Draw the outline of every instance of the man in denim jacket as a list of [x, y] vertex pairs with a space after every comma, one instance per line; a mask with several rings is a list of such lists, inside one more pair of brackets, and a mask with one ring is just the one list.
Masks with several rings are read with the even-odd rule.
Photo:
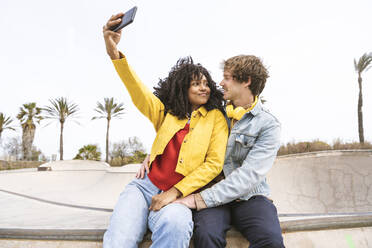
[[240, 55], [231, 58], [223, 62], [224, 77], [220, 84], [224, 90], [224, 99], [229, 100], [226, 111], [230, 121], [230, 133], [225, 157], [222, 180], [199, 193], [190, 195], [176, 201], [198, 210], [194, 214], [194, 244], [196, 248], [226, 247], [226, 233], [233, 224], [250, 243], [250, 248], [263, 247], [284, 247], [281, 231], [276, 208], [269, 198], [270, 190], [266, 180], [266, 175], [272, 166], [276, 157], [277, 152], [280, 146], [280, 124], [274, 116], [264, 109], [261, 102], [258, 98], [264, 88], [268, 74], [260, 59], [254, 56]]

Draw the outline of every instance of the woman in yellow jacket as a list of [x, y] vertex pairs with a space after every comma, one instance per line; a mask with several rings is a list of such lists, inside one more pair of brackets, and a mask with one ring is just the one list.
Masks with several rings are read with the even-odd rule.
[[111, 58], [116, 70], [128, 91], [135, 106], [152, 122], [156, 132], [156, 137], [152, 146], [149, 162], [151, 171], [142, 179], [135, 179], [127, 185], [121, 194], [111, 217], [109, 226], [104, 236], [103, 247], [137, 247], [142, 240], [148, 227], [152, 232], [152, 247], [188, 247], [192, 234], [193, 226], [191, 210], [181, 204], [173, 203], [177, 198], [186, 196], [204, 186], [222, 171], [227, 140], [228, 132], [227, 124], [222, 112], [223, 97], [207, 70], [199, 64], [194, 64], [191, 58], [180, 59], [170, 72], [167, 78], [160, 80], [153, 93], [143, 84], [129, 65], [124, 55], [118, 51], [117, 46], [121, 37], [121, 31], [113, 32], [109, 28], [120, 22], [122, 14], [118, 14], [111, 17], [103, 29], [107, 53]]

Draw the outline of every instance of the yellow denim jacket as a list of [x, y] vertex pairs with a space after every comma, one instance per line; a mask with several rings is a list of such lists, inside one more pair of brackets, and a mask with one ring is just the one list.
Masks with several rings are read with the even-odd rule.
[[[176, 171], [185, 177], [174, 186], [185, 196], [204, 186], [214, 178], [222, 171], [228, 135], [228, 129], [226, 121], [221, 111], [216, 109], [208, 111], [202, 106], [197, 110], [193, 111], [191, 115], [189, 132], [185, 137], [180, 149], [179, 157], [176, 167]], [[128, 64], [124, 55], [122, 59], [112, 60], [116, 70], [127, 89], [135, 106], [152, 122], [157, 134], [151, 149], [150, 165], [157, 155], [162, 154], [166, 146], [176, 133], [186, 125], [187, 119], [181, 120], [169, 113], [164, 115], [165, 108], [163, 104], [141, 81]]]

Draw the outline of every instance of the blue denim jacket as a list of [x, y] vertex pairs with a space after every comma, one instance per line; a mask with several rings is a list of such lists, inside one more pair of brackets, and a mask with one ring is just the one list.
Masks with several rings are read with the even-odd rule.
[[280, 133], [281, 127], [279, 122], [274, 116], [264, 109], [260, 100], [259, 100], [254, 108], [249, 112], [244, 115], [240, 121], [236, 122], [231, 131], [228, 141], [223, 170], [225, 179], [200, 193], [202, 197], [208, 207], [213, 207], [227, 203], [237, 199], [246, 200], [255, 195], [260, 195], [269, 196], [270, 192], [270, 188], [266, 181], [266, 175], [272, 166], [276, 157], [277, 152], [280, 146]]

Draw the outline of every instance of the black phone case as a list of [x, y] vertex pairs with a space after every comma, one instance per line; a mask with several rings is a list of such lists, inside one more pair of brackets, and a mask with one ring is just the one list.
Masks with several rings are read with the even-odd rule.
[[120, 24], [116, 25], [112, 27], [111, 28], [112, 31], [116, 32], [120, 30], [126, 26], [130, 24], [134, 21], [134, 19], [137, 9], [136, 5], [135, 7], [134, 7], [125, 13]]

